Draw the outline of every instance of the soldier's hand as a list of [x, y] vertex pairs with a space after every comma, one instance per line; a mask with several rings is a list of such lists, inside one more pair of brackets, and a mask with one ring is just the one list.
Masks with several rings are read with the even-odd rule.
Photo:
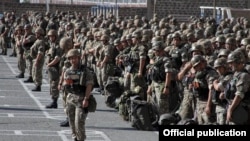
[[163, 94], [164, 94], [168, 95], [169, 93], [169, 88], [164, 88], [163, 90]]
[[205, 109], [205, 111], [207, 115], [211, 115], [211, 111], [209, 106], [206, 106]]
[[83, 108], [88, 107], [89, 101], [86, 99], [84, 99], [82, 103], [82, 106]]

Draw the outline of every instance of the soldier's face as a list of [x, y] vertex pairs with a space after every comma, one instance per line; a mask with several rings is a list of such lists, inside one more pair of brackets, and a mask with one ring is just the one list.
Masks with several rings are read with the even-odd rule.
[[237, 71], [237, 66], [238, 66], [236, 62], [231, 62], [230, 61], [229, 66], [233, 72]]
[[74, 57], [70, 57], [69, 60], [72, 66], [74, 67], [78, 67], [79, 62], [80, 58], [77, 56], [72, 56]]

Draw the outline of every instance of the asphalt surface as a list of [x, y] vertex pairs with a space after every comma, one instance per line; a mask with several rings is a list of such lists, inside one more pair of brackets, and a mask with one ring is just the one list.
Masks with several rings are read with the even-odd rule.
[[[60, 127], [58, 124], [66, 118], [63, 109], [61, 96], [58, 101], [58, 109], [46, 109], [45, 106], [51, 102], [49, 94], [49, 88], [48, 79], [44, 68], [43, 83], [41, 92], [33, 92], [30, 90], [34, 87], [34, 83], [26, 83], [22, 82], [27, 78], [27, 73], [25, 73], [25, 78], [18, 79], [14, 77], [19, 73], [17, 66], [17, 57], [0, 56], [0, 141], [72, 141], [70, 127]], [[98, 103], [97, 107], [97, 111], [93, 113], [89, 113], [86, 122], [86, 127], [87, 141], [158, 141], [158, 133], [155, 131], [139, 131], [133, 128], [129, 122], [123, 121], [115, 109], [107, 107], [104, 102], [104, 97], [94, 90], [92, 93], [96, 98]], [[12, 49], [8, 49], [8, 53], [9, 55]]]

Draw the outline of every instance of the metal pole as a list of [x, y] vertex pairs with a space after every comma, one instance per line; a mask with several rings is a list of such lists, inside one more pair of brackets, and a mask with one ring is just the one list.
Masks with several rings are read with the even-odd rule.
[[213, 0], [213, 8], [214, 6], [213, 13], [213, 18], [216, 18], [216, 0]]
[[49, 12], [50, 11], [49, 6], [49, 0], [46, 0], [46, 11]]
[[154, 0], [154, 15], [156, 12], [156, 6], [157, 0]]

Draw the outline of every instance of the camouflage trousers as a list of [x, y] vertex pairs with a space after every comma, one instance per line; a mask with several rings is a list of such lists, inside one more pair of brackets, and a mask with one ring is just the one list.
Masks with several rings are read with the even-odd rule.
[[17, 57], [18, 63], [17, 61], [18, 68], [21, 73], [24, 73], [26, 68], [26, 61], [22, 53], [17, 53]]
[[0, 37], [0, 46], [2, 50], [2, 53], [5, 54], [7, 53], [7, 43], [5, 38], [4, 37]]
[[59, 95], [58, 85], [59, 83], [59, 79], [57, 80], [50, 80], [50, 94], [52, 99], [58, 99]]
[[67, 109], [66, 105], [67, 107], [66, 102], [68, 94], [63, 87], [62, 94], [62, 102], [65, 114], [66, 113], [67, 115], [66, 109]]
[[110, 63], [108, 63], [104, 65], [102, 69], [101, 67], [101, 80], [104, 86], [106, 84], [109, 76], [114, 76], [114, 65]]
[[216, 105], [216, 110], [215, 108], [216, 116], [216, 123], [220, 125], [225, 125], [226, 123], [226, 109], [227, 111], [226, 106], [222, 105]]
[[33, 60], [32, 73], [32, 77], [34, 82], [36, 86], [41, 86], [42, 85], [43, 73], [42, 75], [44, 62], [42, 59], [37, 65], [36, 67], [34, 61], [36, 60]]
[[31, 78], [32, 74], [33, 61], [32, 57], [28, 54], [31, 53], [29, 51], [25, 51], [24, 53], [24, 57], [26, 61], [26, 66], [28, 74]]
[[157, 83], [153, 81], [152, 84], [152, 90], [155, 92], [152, 94], [155, 94], [156, 100], [155, 104], [156, 102], [158, 109], [160, 115], [171, 112], [169, 110], [169, 96], [165, 94], [163, 94], [163, 91], [165, 82], [159, 83]]
[[196, 102], [196, 100], [194, 96], [190, 90], [189, 90], [185, 87], [183, 92], [184, 94], [183, 93], [183, 98], [178, 112], [182, 119], [190, 119], [194, 117], [195, 108]]
[[77, 141], [84, 141], [86, 138], [85, 123], [87, 115], [87, 111], [83, 108], [82, 107], [82, 102], [84, 97], [83, 96], [79, 96], [71, 93], [69, 93], [67, 97], [66, 104], [66, 112], [68, 116], [69, 120], [70, 127], [72, 132], [72, 138], [77, 139]]
[[211, 114], [210, 116], [206, 114], [208, 113], [205, 112], [206, 104], [207, 106], [207, 101], [202, 101], [197, 98], [197, 105], [196, 103], [197, 107], [196, 112], [197, 116], [197, 120], [199, 125], [205, 125], [214, 123], [216, 119], [214, 119], [215, 113], [215, 106], [212, 106], [211, 110]]

